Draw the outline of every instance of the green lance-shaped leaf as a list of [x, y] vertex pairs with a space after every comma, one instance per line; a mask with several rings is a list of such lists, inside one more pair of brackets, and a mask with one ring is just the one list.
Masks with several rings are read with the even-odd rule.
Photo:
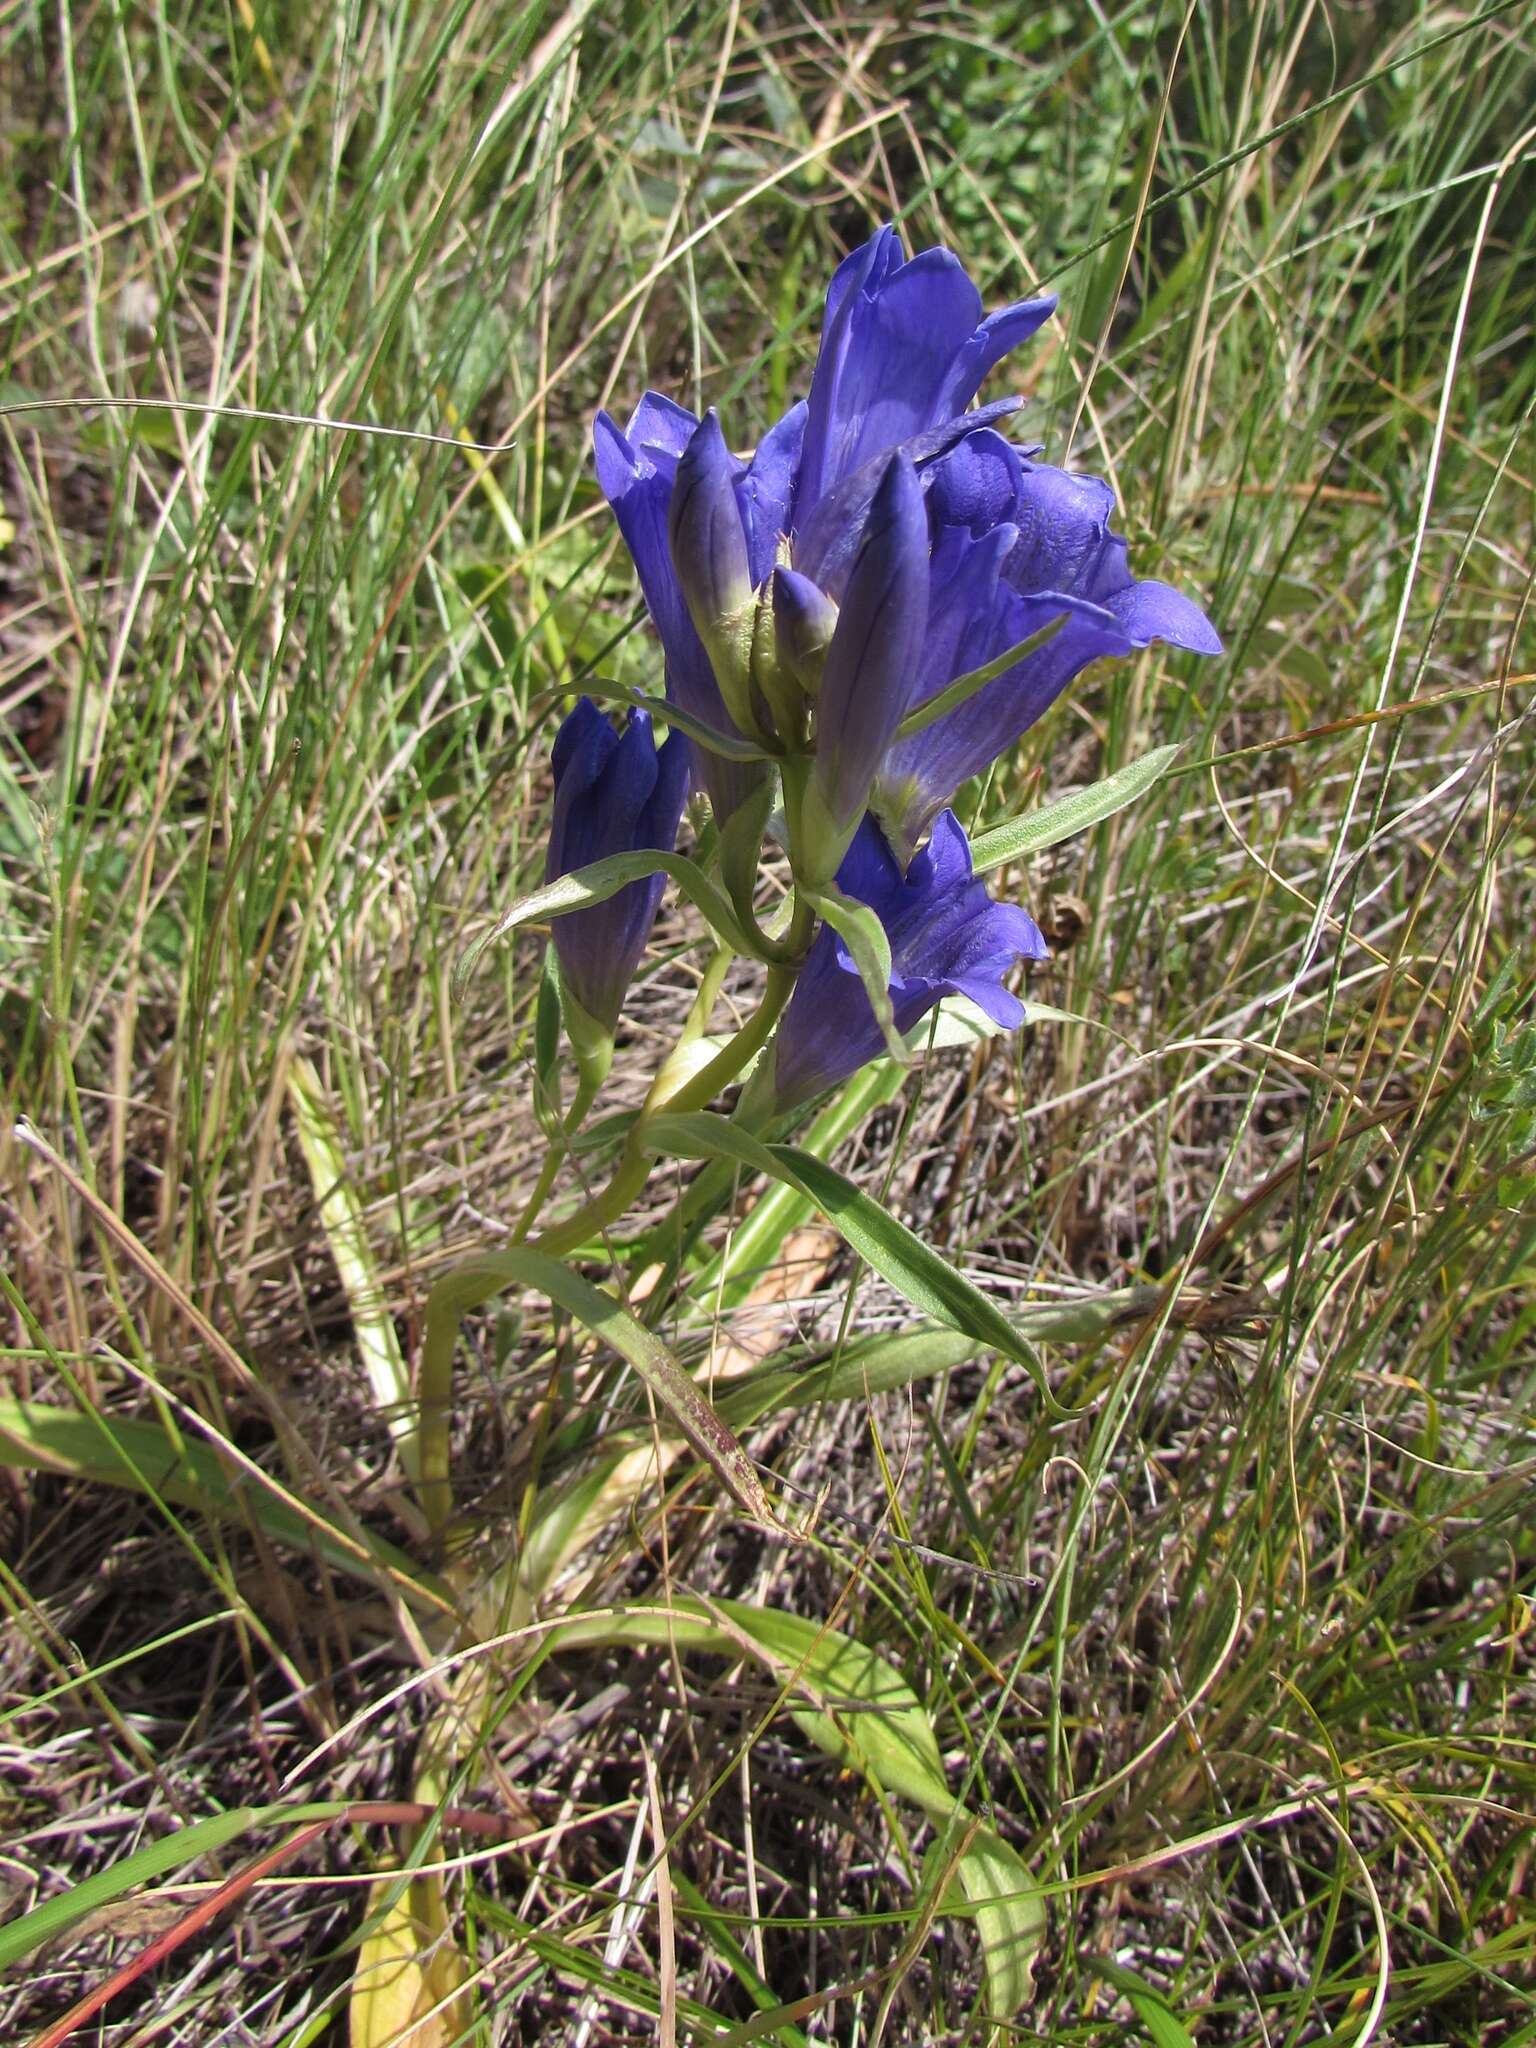
[[[682, 707], [611, 678], [589, 677], [582, 682], [583, 693], [597, 701], [615, 702], [644, 711], [663, 724], [681, 731], [708, 751], [720, 757], [743, 763], [759, 762], [776, 758], [770, 751], [736, 734], [728, 734], [685, 711]], [[531, 718], [559, 702], [566, 692], [550, 692], [531, 709]]]
[[449, 1591], [382, 1537], [360, 1526], [349, 1531], [231, 1451], [172, 1430], [160, 1422], [96, 1413], [87, 1415], [49, 1404], [0, 1398], [0, 1466], [65, 1474], [78, 1479], [117, 1486], [230, 1523], [254, 1527], [270, 1540], [300, 1553], [321, 1557], [332, 1567], [373, 1582], [392, 1585], [413, 1606], [428, 1613], [452, 1610]]
[[1102, 1957], [1090, 1956], [1085, 1958], [1090, 1968], [1121, 1992], [1133, 2008], [1149, 2041], [1157, 2048], [1196, 2048], [1194, 2037], [1179, 2019], [1163, 1996], [1138, 1975]]
[[1178, 744], [1161, 747], [1087, 788], [997, 826], [977, 836], [972, 843], [974, 873], [981, 876], [1013, 860], [1046, 849], [1110, 817], [1140, 798], [1165, 774], [1180, 750]]
[[[703, 1267], [692, 1282], [695, 1298], [728, 1308], [738, 1305], [778, 1256], [785, 1239], [816, 1209], [809, 1197], [783, 1182], [765, 1192], [731, 1233], [724, 1248]], [[906, 1071], [889, 1061], [879, 1059], [849, 1079], [802, 1137], [804, 1147], [820, 1158], [832, 1152], [859, 1127], [874, 1110], [895, 1097], [903, 1083]]]
[[1051, 1414], [1064, 1414], [1051, 1393], [1035, 1353], [1000, 1309], [934, 1250], [837, 1171], [796, 1146], [766, 1143], [717, 1115], [701, 1112], [659, 1116], [647, 1124], [641, 1141], [647, 1150], [666, 1156], [725, 1158], [795, 1188], [809, 1198], [867, 1263], [921, 1313], [986, 1345], [1027, 1368]]
[[727, 898], [696, 863], [681, 855], [655, 850], [639, 850], [607, 856], [517, 899], [491, 929], [468, 947], [455, 968], [453, 983], [456, 996], [460, 994], [488, 947], [523, 925], [558, 917], [602, 903], [632, 883], [659, 872], [673, 879], [718, 935], [736, 952], [755, 958], [766, 957], [757, 938], [746, 932]]
[[920, 733], [966, 702], [993, 681], [1052, 641], [1067, 623], [1068, 613], [1060, 613], [1023, 640], [982, 666], [955, 679], [942, 690], [907, 714], [899, 726], [895, 738], [899, 742]]
[[423, 1492], [435, 1528], [445, 1525], [451, 1500], [448, 1461], [453, 1352], [461, 1316], [511, 1286], [534, 1290], [559, 1306], [628, 1361], [675, 1420], [684, 1437], [715, 1471], [738, 1505], [762, 1525], [784, 1533], [752, 1463], [739, 1442], [665, 1344], [609, 1295], [548, 1255], [520, 1247], [469, 1258], [433, 1285], [427, 1301], [421, 1380]]
[[119, 1903], [134, 1887], [179, 1869], [201, 1857], [216, 1852], [274, 1821], [290, 1821], [321, 1809], [271, 1806], [238, 1808], [183, 1825], [0, 1928], [0, 1971], [10, 1968], [42, 1943], [58, 1937], [89, 1915]]

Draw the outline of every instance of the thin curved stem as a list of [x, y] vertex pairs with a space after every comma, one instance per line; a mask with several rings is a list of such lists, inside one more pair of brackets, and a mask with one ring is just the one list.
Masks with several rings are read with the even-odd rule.
[[515, 1244], [525, 1242], [550, 1192], [562, 1161], [569, 1153], [571, 1141], [582, 1124], [600, 1085], [596, 1076], [586, 1067], [579, 1071], [577, 1089], [570, 1108], [558, 1127], [565, 1141], [563, 1146], [551, 1138], [535, 1185], [511, 1233], [511, 1242]]
[[[537, 1249], [558, 1257], [602, 1233], [619, 1220], [644, 1189], [654, 1162], [643, 1149], [643, 1137], [649, 1118], [662, 1113], [683, 1113], [703, 1107], [739, 1076], [766, 1044], [793, 991], [799, 965], [770, 968], [763, 998], [754, 1014], [709, 1063], [666, 1100], [647, 1104], [629, 1135], [618, 1166], [609, 1184], [569, 1217], [540, 1234]], [[803, 954], [815, 913], [799, 906], [790, 932]]]

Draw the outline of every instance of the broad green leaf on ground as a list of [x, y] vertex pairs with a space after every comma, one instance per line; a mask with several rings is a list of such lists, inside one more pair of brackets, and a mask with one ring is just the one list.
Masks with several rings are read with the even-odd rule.
[[1021, 1858], [993, 1832], [980, 1828], [956, 1863], [944, 1909], [952, 1913], [963, 1911], [974, 1919], [986, 1974], [988, 2008], [999, 2018], [1009, 2018], [1028, 2004], [1034, 1993], [1033, 1966], [1048, 1929], [1044, 1897]]
[[320, 1557], [335, 1568], [372, 1581], [387, 1580], [413, 1607], [440, 1612], [452, 1605], [448, 1590], [387, 1540], [363, 1528], [345, 1530], [319, 1510], [309, 1507], [257, 1467], [231, 1465], [232, 1454], [170, 1430], [159, 1422], [74, 1411], [39, 1403], [0, 1398], [0, 1465], [58, 1473], [130, 1489], [225, 1521], [254, 1526], [277, 1544]]
[[1157, 749], [1089, 787], [983, 832], [972, 841], [973, 871], [979, 876], [1018, 858], [1044, 850], [1112, 816], [1145, 794], [1166, 772], [1181, 749], [1175, 744]]
[[1057, 1409], [1035, 1352], [1002, 1311], [939, 1254], [838, 1172], [799, 1147], [766, 1143], [720, 1116], [699, 1112], [655, 1118], [645, 1128], [645, 1147], [663, 1156], [731, 1159], [742, 1166], [790, 1185], [809, 1198], [868, 1264], [920, 1312], [1020, 1363], [1029, 1371], [1048, 1407]]
[[369, 1891], [370, 1926], [358, 1949], [348, 2007], [350, 2048], [395, 2048], [407, 2042], [411, 2048], [447, 2048], [472, 2038], [475, 2021], [467, 1964], [453, 1933], [440, 1871], [428, 1871], [403, 1879], [398, 1874], [382, 1876]]

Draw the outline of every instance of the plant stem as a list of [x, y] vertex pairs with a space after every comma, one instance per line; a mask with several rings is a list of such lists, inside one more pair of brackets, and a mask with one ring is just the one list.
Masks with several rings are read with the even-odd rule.
[[550, 1192], [562, 1161], [569, 1151], [570, 1142], [582, 1124], [600, 1085], [594, 1074], [584, 1067], [579, 1072], [577, 1088], [571, 1107], [559, 1126], [558, 1136], [551, 1137], [536, 1183], [511, 1233], [511, 1243], [524, 1243]]
[[[701, 1108], [735, 1080], [764, 1047], [793, 990], [799, 965], [770, 968], [763, 997], [752, 1017], [705, 1067], [663, 1102], [649, 1101], [630, 1133], [615, 1174], [608, 1185], [571, 1216], [540, 1234], [537, 1248], [554, 1256], [562, 1255], [618, 1221], [643, 1190], [654, 1162], [642, 1147], [648, 1118], [661, 1113], [683, 1113]], [[814, 924], [814, 911], [798, 904], [789, 936], [802, 957]]]

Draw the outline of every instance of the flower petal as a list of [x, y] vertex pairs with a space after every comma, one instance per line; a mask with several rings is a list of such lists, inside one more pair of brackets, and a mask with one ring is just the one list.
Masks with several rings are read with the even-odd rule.
[[989, 371], [1009, 353], [1032, 336], [1057, 308], [1057, 296], [1051, 293], [1035, 299], [1015, 303], [986, 317], [958, 351], [938, 398], [937, 409], [941, 415], [959, 412], [972, 401]]
[[816, 775], [832, 818], [847, 829], [865, 806], [879, 763], [906, 710], [917, 678], [917, 658], [926, 624], [929, 579], [927, 518], [917, 474], [905, 453], [891, 457], [866, 520], [827, 653], [817, 708]]
[[1103, 600], [1106, 609], [1113, 613], [1129, 638], [1139, 648], [1158, 638], [1184, 650], [1211, 656], [1223, 654], [1223, 643], [1201, 608], [1174, 587], [1155, 581], [1134, 582]]
[[801, 400], [770, 429], [757, 449], [741, 489], [751, 575], [754, 587], [761, 585], [775, 566], [781, 538], [790, 531], [808, 409]]
[[[1068, 621], [1051, 640], [927, 728], [893, 744], [881, 764], [875, 795], [876, 808], [899, 853], [910, 853], [934, 815], [969, 778], [983, 772], [1040, 717], [1081, 670], [1098, 657], [1131, 653], [1133, 644], [1110, 612], [1063, 593], [1038, 593], [1022, 598], [1000, 581], [992, 614], [976, 614], [958, 644], [956, 675], [982, 667], [1066, 612]], [[951, 677], [925, 675], [919, 702], [936, 693]]]
[[966, 438], [1018, 409], [1019, 400], [1006, 399], [943, 422], [862, 466], [819, 502], [795, 536], [793, 550], [794, 566], [814, 579], [835, 598], [839, 597], [863, 526], [891, 455], [901, 451], [926, 480], [929, 467]]
[[897, 267], [879, 257], [864, 278], [851, 287], [836, 314], [837, 350], [819, 359], [811, 389], [805, 484], [820, 494], [860, 465], [920, 433], [941, 416], [939, 402], [959, 355], [975, 333], [982, 309], [979, 294], [956, 257], [946, 249], [931, 249]]

